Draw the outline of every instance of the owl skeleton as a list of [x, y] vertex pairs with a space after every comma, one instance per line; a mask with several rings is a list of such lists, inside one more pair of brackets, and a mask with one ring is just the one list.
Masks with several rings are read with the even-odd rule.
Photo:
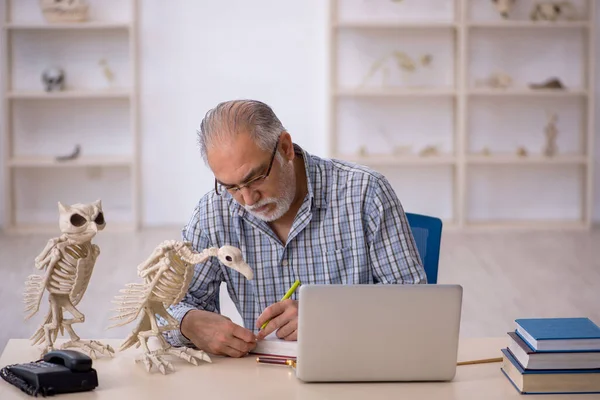
[[[69, 334], [70, 340], [63, 344], [61, 348], [75, 347], [80, 348], [95, 358], [97, 352], [106, 353], [112, 356], [113, 349], [96, 341], [82, 341], [73, 329], [72, 324], [85, 322], [85, 317], [76, 307], [82, 299], [88, 286], [100, 250], [98, 246], [91, 243], [97, 232], [104, 229], [106, 225], [102, 209], [101, 200], [88, 204], [77, 204], [66, 206], [59, 202], [59, 224], [62, 235], [49, 240], [42, 252], [35, 259], [35, 267], [39, 270], [46, 270], [44, 275], [31, 275], [26, 279], [24, 298], [26, 315], [25, 319], [31, 318], [39, 309], [44, 292], [47, 291], [50, 308], [43, 323], [30, 338], [33, 345], [44, 343], [42, 355], [54, 349], [54, 344], [59, 332]], [[74, 318], [64, 319], [64, 311], [68, 311]]]
[[[191, 243], [171, 240], [162, 242], [153, 252], [148, 259], [137, 267], [139, 277], [143, 279], [143, 283], [131, 283], [126, 285], [126, 289], [119, 290], [123, 295], [116, 296], [114, 301], [119, 307], [115, 310], [118, 314], [110, 319], [120, 321], [109, 328], [128, 324], [142, 315], [136, 327], [120, 346], [120, 352], [134, 345], [141, 346], [144, 352], [142, 359], [148, 372], [155, 365], [163, 375], [170, 369], [174, 369], [171, 363], [162, 359], [163, 355], [174, 355], [195, 365], [201, 360], [211, 362], [210, 357], [202, 351], [189, 348], [176, 348], [171, 346], [162, 335], [164, 331], [179, 330], [179, 322], [168, 313], [167, 308], [180, 302], [187, 292], [193, 277], [195, 265], [205, 262], [210, 257], [217, 257], [222, 264], [237, 271], [250, 280], [253, 278], [253, 271], [243, 260], [240, 249], [230, 246], [224, 246], [220, 248], [211, 247], [199, 253], [193, 251]], [[148, 339], [153, 336], [160, 342], [160, 348], [156, 350], [149, 350]], [[167, 321], [167, 325], [159, 326], [156, 319], [157, 314]]]

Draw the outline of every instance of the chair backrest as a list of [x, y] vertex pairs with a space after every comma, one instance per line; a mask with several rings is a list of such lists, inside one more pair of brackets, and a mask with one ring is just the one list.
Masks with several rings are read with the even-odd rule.
[[406, 213], [407, 218], [415, 240], [417, 248], [423, 264], [427, 277], [428, 283], [433, 284], [437, 283], [438, 269], [442, 227], [442, 222], [439, 218], [423, 215], [411, 213]]

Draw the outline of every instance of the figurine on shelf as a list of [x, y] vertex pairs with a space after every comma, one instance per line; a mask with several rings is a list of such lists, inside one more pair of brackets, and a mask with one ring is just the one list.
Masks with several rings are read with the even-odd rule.
[[439, 154], [439, 152], [436, 146], [431, 145], [425, 147], [420, 151], [419, 155], [423, 157], [430, 156], [434, 156]]
[[400, 51], [394, 51], [393, 53], [393, 57], [394, 57], [399, 68], [405, 71], [412, 72], [416, 70], [416, 64], [414, 60], [405, 53]]
[[55, 23], [72, 22], [85, 22], [88, 18], [88, 11], [89, 7], [84, 0], [40, 0], [40, 5], [43, 15], [47, 22]]
[[433, 58], [434, 57], [430, 54], [423, 54], [420, 59], [423, 66], [427, 66], [431, 65]]
[[[72, 324], [84, 322], [85, 317], [76, 307], [82, 299], [88, 286], [97, 258], [100, 253], [99, 247], [91, 242], [97, 233], [105, 228], [106, 224], [100, 199], [90, 204], [76, 204], [69, 206], [58, 203], [60, 217], [59, 224], [62, 235], [49, 240], [43, 251], [35, 259], [35, 268], [46, 272], [42, 275], [29, 275], [26, 281], [24, 297], [25, 311], [30, 313], [24, 319], [28, 319], [38, 311], [44, 292], [48, 291], [49, 310], [42, 324], [31, 337], [32, 345], [44, 343], [42, 355], [54, 349], [55, 341], [59, 333], [67, 332], [71, 339], [62, 345], [62, 349], [73, 347], [83, 349], [94, 359], [97, 351], [112, 356], [114, 351], [111, 347], [96, 341], [82, 341], [73, 329]], [[65, 311], [71, 314], [74, 318], [64, 319]]]
[[363, 145], [359, 147], [358, 152], [359, 156], [364, 157], [368, 154], [366, 146]]
[[64, 90], [65, 84], [65, 74], [63, 69], [56, 67], [52, 67], [44, 70], [42, 74], [42, 81], [44, 85], [44, 90], [47, 92], [61, 91]]
[[543, 21], [556, 21], [560, 18], [571, 21], [577, 19], [577, 12], [573, 4], [569, 1], [562, 1], [558, 2], [552, 2], [536, 3], [533, 8], [530, 14], [530, 19], [534, 21], [542, 20]]
[[513, 81], [512, 77], [505, 73], [501, 72], [497, 72], [492, 74], [487, 78], [482, 80], [476, 80], [476, 86], [480, 87], [485, 86], [497, 89], [503, 89], [508, 88], [512, 85]]
[[[390, 82], [390, 63], [393, 69], [402, 71], [411, 74], [417, 71], [418, 62], [404, 52], [400, 51], [394, 51], [380, 58], [373, 63], [359, 86], [364, 86], [377, 72], [381, 71], [383, 86], [388, 86]], [[420, 64], [425, 67], [430, 66], [434, 57], [430, 54], [425, 54], [420, 57]]]
[[481, 152], [482, 155], [486, 156], [490, 156], [491, 154], [491, 152], [488, 147], [484, 147]]
[[[149, 258], [137, 267], [139, 277], [143, 279], [143, 283], [126, 284], [127, 288], [120, 291], [123, 295], [117, 296], [115, 301], [119, 306], [116, 310], [119, 314], [109, 319], [120, 321], [109, 328], [127, 324], [138, 318], [138, 324], [121, 345], [119, 350], [122, 351], [134, 345], [142, 347], [144, 354], [140, 357], [149, 373], [154, 365], [162, 374], [166, 374], [168, 369], [173, 369], [173, 365], [162, 357], [166, 355], [176, 356], [196, 366], [201, 361], [211, 362], [211, 358], [203, 351], [185, 347], [177, 348], [170, 345], [163, 336], [163, 332], [179, 329], [179, 322], [168, 313], [167, 308], [183, 299], [194, 277], [195, 265], [204, 263], [211, 257], [217, 257], [221, 264], [238, 272], [249, 280], [253, 280], [253, 271], [243, 260], [241, 251], [237, 247], [227, 246], [206, 249], [199, 253], [194, 251], [190, 242], [172, 241], [165, 241], [155, 248]], [[155, 337], [160, 342], [160, 349], [151, 351], [147, 344], [150, 337]], [[157, 316], [164, 318], [167, 324], [159, 327]]]
[[81, 147], [78, 143], [70, 154], [62, 156], [56, 156], [55, 158], [56, 160], [61, 162], [65, 161], [69, 161], [77, 159], [80, 156], [81, 152]]
[[528, 153], [525, 147], [521, 146], [517, 148], [517, 155], [520, 157], [527, 157]]
[[514, 5], [516, 0], [491, 0], [496, 9], [499, 13], [504, 19], [508, 19], [510, 11]]
[[545, 155], [549, 157], [554, 156], [557, 152], [557, 148], [556, 139], [558, 134], [558, 130], [556, 125], [558, 120], [558, 116], [557, 113], [550, 114], [548, 122], [545, 129], [546, 143], [543, 151]]
[[102, 67], [102, 71], [105, 78], [108, 84], [108, 85], [112, 85], [114, 81], [114, 72], [113, 72], [105, 59], [101, 59], [98, 64]]
[[550, 78], [545, 81], [541, 83], [534, 83], [528, 85], [532, 89], [565, 89], [565, 88], [564, 84], [560, 81], [560, 79], [553, 77], [554, 78]]

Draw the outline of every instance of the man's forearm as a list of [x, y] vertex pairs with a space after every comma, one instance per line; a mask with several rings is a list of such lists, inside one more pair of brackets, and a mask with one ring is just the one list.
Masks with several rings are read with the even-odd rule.
[[179, 323], [179, 329], [166, 332], [164, 336], [169, 343], [173, 346], [177, 347], [188, 346], [192, 345], [192, 343], [186, 335], [184, 335], [182, 327], [182, 323], [184, 319], [188, 312], [196, 311], [199, 309], [193, 305], [183, 302], [177, 304], [170, 307], [168, 311]]

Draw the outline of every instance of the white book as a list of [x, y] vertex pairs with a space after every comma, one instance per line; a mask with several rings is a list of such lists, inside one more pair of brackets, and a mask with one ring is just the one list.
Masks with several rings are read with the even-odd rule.
[[297, 358], [297, 341], [288, 341], [281, 339], [277, 337], [275, 331], [262, 340], [258, 341], [257, 345], [255, 349], [250, 352], [258, 355], [271, 355], [288, 357], [293, 358]]

